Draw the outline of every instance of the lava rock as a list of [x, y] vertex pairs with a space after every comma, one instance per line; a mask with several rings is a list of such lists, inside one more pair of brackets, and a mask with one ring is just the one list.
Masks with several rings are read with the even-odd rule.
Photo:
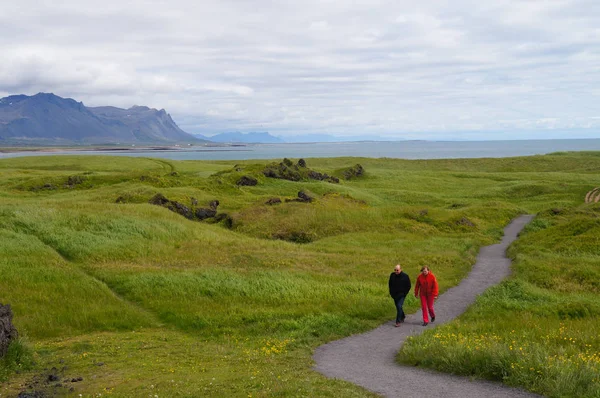
[[236, 185], [241, 186], [255, 186], [258, 184], [258, 180], [256, 178], [249, 176], [242, 176], [236, 183]]
[[6, 353], [8, 349], [9, 344], [18, 337], [18, 333], [12, 322], [13, 317], [13, 313], [10, 305], [8, 304], [4, 305], [0, 303], [0, 357], [3, 357]]
[[282, 203], [281, 199], [276, 197], [274, 197], [269, 199], [264, 203], [268, 205], [273, 205], [277, 204]]

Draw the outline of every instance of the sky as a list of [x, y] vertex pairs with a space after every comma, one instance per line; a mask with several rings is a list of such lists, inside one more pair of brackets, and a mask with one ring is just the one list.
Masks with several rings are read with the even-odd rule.
[[0, 12], [0, 96], [49, 92], [94, 106], [110, 105], [125, 108], [140, 104], [167, 111], [185, 132], [209, 135], [229, 131], [259, 131], [282, 137], [303, 134], [329, 134], [346, 137], [371, 136], [404, 139], [463, 140], [565, 138], [600, 138], [600, 0], [477, 0], [429, 1], [379, 0], [243, 0], [94, 1], [80, 0], [22, 0], [3, 3]]

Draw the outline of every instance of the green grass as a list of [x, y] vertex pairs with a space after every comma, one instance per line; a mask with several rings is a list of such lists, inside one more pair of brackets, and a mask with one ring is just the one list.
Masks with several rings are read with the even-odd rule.
[[597, 298], [600, 291], [600, 225], [598, 221], [599, 205], [579, 205], [558, 214], [551, 212], [541, 213], [529, 226], [509, 251], [514, 258], [513, 276], [499, 285], [488, 290], [459, 320], [426, 333], [421, 337], [409, 339], [399, 354], [399, 361], [408, 364], [417, 364], [446, 372], [497, 380], [551, 397], [600, 397], [600, 303]]
[[[48, 156], [0, 160], [0, 302], [12, 304], [15, 324], [25, 340], [14, 345], [13, 354], [0, 363], [0, 396], [14, 396], [54, 366], [65, 380], [82, 376], [83, 381], [63, 383], [63, 388], [39, 382], [35, 388], [68, 396], [243, 396], [374, 396], [351, 383], [327, 379], [312, 370], [312, 350], [322, 343], [370, 329], [393, 317], [395, 310], [387, 294], [387, 278], [398, 261], [413, 278], [423, 264], [435, 271], [443, 291], [459, 283], [469, 271], [481, 246], [499, 241], [504, 226], [518, 214], [540, 213], [509, 252], [514, 259], [514, 277], [485, 293], [471, 309], [457, 321], [410, 341], [400, 355], [403, 361], [479, 377], [494, 379], [552, 396], [596, 396], [598, 381], [597, 353], [600, 347], [597, 295], [600, 277], [598, 205], [583, 205], [584, 193], [600, 184], [600, 155], [590, 152], [503, 159], [465, 159], [419, 161], [355, 158], [308, 159], [308, 168], [331, 175], [359, 163], [367, 170], [365, 176], [336, 184], [312, 180], [295, 182], [266, 178], [261, 172], [270, 161], [171, 161], [142, 158], [80, 156]], [[233, 226], [191, 221], [147, 201], [158, 192], [189, 207], [196, 199], [200, 208], [217, 198], [220, 212], [232, 216]], [[235, 182], [244, 174], [258, 178], [258, 186], [240, 188]], [[317, 198], [313, 203], [286, 202], [302, 190]], [[418, 303], [412, 297], [406, 304], [408, 311], [417, 311]], [[278, 196], [284, 203], [270, 206], [264, 202]]]

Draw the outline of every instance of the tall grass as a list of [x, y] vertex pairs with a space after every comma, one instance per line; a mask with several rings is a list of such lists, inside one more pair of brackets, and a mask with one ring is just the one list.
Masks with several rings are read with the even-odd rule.
[[[443, 290], [455, 285], [468, 273], [480, 247], [500, 240], [503, 227], [516, 215], [528, 212], [541, 213], [511, 250], [517, 277], [486, 293], [462, 320], [438, 331], [479, 342], [480, 367], [465, 368], [463, 372], [498, 379], [550, 395], [566, 394], [563, 385], [578, 385], [576, 392], [589, 393], [594, 381], [577, 365], [564, 366], [564, 377], [557, 377], [549, 364], [533, 362], [554, 344], [538, 343], [555, 331], [591, 345], [564, 345], [559, 364], [597, 350], [598, 307], [593, 298], [598, 289], [596, 206], [581, 206], [586, 191], [600, 184], [596, 171], [600, 169], [600, 158], [594, 152], [522, 158], [418, 161], [344, 158], [308, 160], [308, 167], [330, 174], [360, 162], [366, 170], [366, 176], [337, 184], [317, 181], [296, 182], [268, 179], [260, 173], [267, 161], [211, 162], [87, 156], [23, 158], [0, 160], [0, 302], [12, 304], [17, 328], [31, 343], [23, 343], [36, 361], [31, 371], [10, 374], [0, 393], [14, 395], [43, 369], [68, 366], [65, 376], [82, 376], [85, 382], [69, 385], [74, 391], [47, 386], [67, 394], [130, 396], [370, 396], [362, 389], [345, 382], [328, 380], [311, 370], [313, 348], [327, 341], [369, 329], [393, 317], [395, 309], [387, 294], [387, 277], [398, 261], [414, 277], [423, 264], [433, 267]], [[195, 199], [201, 208], [214, 199], [220, 200], [219, 212], [231, 215], [233, 226], [191, 221], [147, 201], [159, 192], [190, 207]], [[436, 366], [425, 353], [430, 349], [441, 358], [460, 357], [464, 363], [474, 360], [464, 343], [440, 344], [442, 338], [427, 334], [428, 348], [423, 350], [419, 338], [411, 341], [406, 350], [423, 365]], [[523, 373], [510, 373], [514, 363], [552, 374], [536, 384]], [[504, 347], [513, 335], [530, 354], [526, 362]], [[284, 202], [303, 190], [317, 198], [313, 203]], [[253, 175], [260, 183], [252, 188], [235, 185], [240, 175]], [[265, 201], [275, 196], [285, 201], [270, 207]], [[406, 303], [408, 311], [416, 311], [418, 303], [412, 298]], [[18, 368], [4, 365], [6, 376]], [[549, 328], [536, 332], [535, 324]]]
[[475, 305], [456, 322], [428, 332], [421, 337], [409, 340], [399, 354], [401, 362], [424, 365], [443, 371], [497, 380], [551, 397], [600, 397], [600, 303], [597, 296], [600, 291], [600, 225], [597, 221], [598, 205], [578, 205], [567, 211], [541, 213], [526, 230], [510, 251], [515, 260], [512, 278], [489, 290], [478, 299]]

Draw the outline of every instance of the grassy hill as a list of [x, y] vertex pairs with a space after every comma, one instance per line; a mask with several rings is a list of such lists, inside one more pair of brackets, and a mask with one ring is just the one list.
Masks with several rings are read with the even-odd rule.
[[[398, 261], [414, 279], [422, 265], [429, 265], [436, 274], [443, 291], [457, 284], [468, 272], [480, 247], [500, 240], [503, 226], [520, 213], [539, 214], [509, 253], [514, 259], [514, 277], [488, 292], [460, 319], [410, 341], [400, 355], [402, 361], [500, 380], [551, 396], [599, 396], [600, 308], [597, 303], [600, 275], [600, 204], [584, 204], [585, 193], [600, 185], [600, 153], [588, 152], [516, 158], [411, 161], [394, 159], [341, 158], [309, 159], [307, 168], [342, 179], [339, 184], [309, 179], [298, 181], [268, 178], [261, 172], [271, 161], [172, 161], [144, 158], [85, 156], [27, 157], [0, 160], [0, 303], [10, 303], [15, 313], [14, 322], [23, 337], [0, 363], [0, 396], [15, 396], [22, 390], [69, 396], [244, 396], [373, 396], [350, 383], [330, 380], [311, 370], [312, 349], [325, 342], [372, 328], [393, 317], [395, 309], [387, 294], [387, 278]], [[165, 207], [148, 203], [157, 193], [190, 209], [208, 208], [211, 201], [218, 200], [217, 219], [189, 219]], [[365, 175], [344, 180], [344, 171], [360, 162]], [[243, 175], [257, 179], [255, 187], [236, 184]], [[315, 198], [312, 202], [295, 201], [300, 190]], [[417, 310], [417, 300], [407, 300], [410, 312]], [[280, 198], [281, 204], [265, 204], [271, 198]]]

